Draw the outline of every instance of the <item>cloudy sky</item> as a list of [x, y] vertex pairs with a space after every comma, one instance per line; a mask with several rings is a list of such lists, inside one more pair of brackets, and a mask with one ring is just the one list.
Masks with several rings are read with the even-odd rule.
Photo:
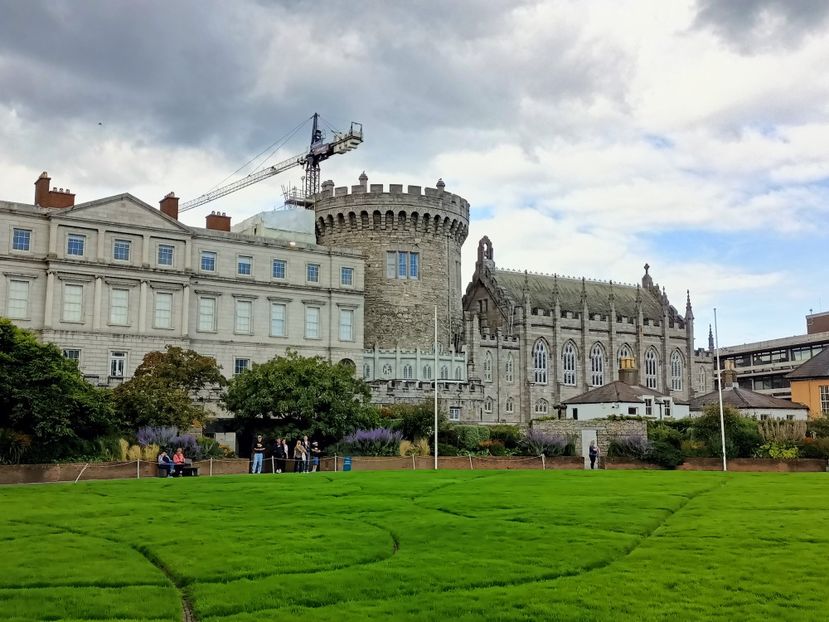
[[[477, 239], [490, 235], [498, 266], [627, 282], [639, 280], [644, 262], [678, 308], [684, 310], [685, 289], [690, 289], [697, 320], [697, 346], [702, 346], [717, 306], [722, 346], [806, 332], [804, 314], [829, 309], [827, 246], [829, 197], [829, 4], [825, 0], [481, 1], [241, 1], [0, 1], [0, 199], [31, 202], [35, 177], [47, 169], [55, 185], [72, 188], [80, 202], [127, 191], [152, 204], [172, 189], [186, 201], [210, 189], [317, 111], [336, 129], [354, 120], [364, 123], [366, 141], [356, 152], [324, 162], [323, 177], [347, 186], [365, 169], [371, 183], [433, 185], [439, 177], [474, 206], [463, 263], [471, 276]], [[281, 185], [301, 182], [295, 170], [182, 216], [186, 223], [202, 226], [205, 213], [218, 208], [238, 219], [281, 203]], [[301, 152], [309, 139], [305, 128], [274, 154], [274, 161]]]

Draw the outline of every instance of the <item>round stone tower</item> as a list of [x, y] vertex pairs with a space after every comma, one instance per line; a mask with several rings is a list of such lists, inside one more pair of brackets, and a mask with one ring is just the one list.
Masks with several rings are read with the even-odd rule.
[[391, 184], [386, 192], [382, 184], [367, 184], [368, 177], [363, 172], [356, 186], [334, 188], [333, 182], [325, 181], [315, 204], [317, 242], [322, 245], [362, 250], [365, 260], [365, 307], [364, 342], [367, 348], [418, 347], [431, 350], [434, 337], [434, 307], [438, 314], [438, 342], [444, 350], [458, 341], [462, 334], [462, 318], [461, 247], [468, 234], [469, 204], [465, 199], [445, 191], [440, 179], [433, 189]]

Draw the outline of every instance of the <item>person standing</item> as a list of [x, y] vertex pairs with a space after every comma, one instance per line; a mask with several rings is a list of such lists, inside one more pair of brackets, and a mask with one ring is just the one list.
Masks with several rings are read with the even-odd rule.
[[307, 435], [303, 436], [302, 444], [304, 452], [303, 472], [309, 472], [310, 463], [311, 457], [311, 447], [309, 439]]
[[286, 457], [285, 449], [282, 438], [277, 438], [274, 448], [274, 454], [276, 469], [276, 473], [282, 473], [285, 468], [285, 461]]
[[294, 454], [293, 457], [295, 462], [294, 465], [294, 473], [300, 473], [304, 471], [305, 455], [305, 450], [303, 444], [301, 440], [297, 440], [294, 450]]
[[311, 471], [316, 472], [319, 470], [320, 462], [321, 451], [319, 447], [318, 442], [315, 441], [311, 443], [310, 455], [311, 459]]
[[590, 465], [591, 470], [595, 469], [595, 465], [599, 455], [599, 449], [595, 440], [591, 440], [588, 452], [589, 453]]
[[265, 451], [265, 444], [262, 435], [257, 435], [257, 439], [253, 446], [252, 451], [253, 456], [252, 473], [257, 474], [261, 474]]

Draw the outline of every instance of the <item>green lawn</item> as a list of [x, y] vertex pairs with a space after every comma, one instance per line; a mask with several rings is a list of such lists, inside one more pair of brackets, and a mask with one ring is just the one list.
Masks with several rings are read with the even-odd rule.
[[431, 472], [419, 471], [154, 479], [0, 488], [0, 620], [142, 620], [179, 622], [184, 598], [199, 621], [253, 622], [297, 616], [304, 620], [717, 620], [728, 621], [829, 619], [829, 474], [736, 474], [642, 471], [507, 471]]

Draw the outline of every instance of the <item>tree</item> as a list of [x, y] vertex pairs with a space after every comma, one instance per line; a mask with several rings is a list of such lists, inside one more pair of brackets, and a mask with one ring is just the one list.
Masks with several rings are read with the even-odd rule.
[[55, 345], [39, 342], [33, 333], [19, 328], [6, 319], [0, 318], [0, 429], [12, 431], [6, 435], [26, 439], [23, 459], [27, 461], [48, 461], [80, 455], [88, 451], [88, 442], [119, 430], [120, 424], [113, 410], [109, 392], [92, 386], [84, 380], [75, 362], [66, 359]]
[[203, 406], [195, 403], [204, 391], [223, 387], [228, 384], [214, 358], [201, 355], [194, 351], [168, 345], [164, 352], [156, 351], [147, 354], [131, 379], [115, 389], [114, 393], [116, 405], [124, 420], [132, 430], [145, 425], [156, 426], [174, 426], [185, 429], [204, 419], [206, 415]]
[[319, 357], [309, 358], [302, 357], [290, 350], [286, 356], [275, 358], [263, 364], [254, 364], [252, 368], [234, 377], [230, 382], [223, 403], [245, 427], [275, 423], [281, 434], [291, 437], [307, 434], [326, 442], [339, 440], [346, 434], [360, 428], [377, 427], [377, 411], [369, 404], [370, 392], [367, 384], [354, 376], [352, 368], [342, 365], [333, 365]]
[[[725, 426], [726, 452], [727, 458], [740, 457], [751, 457], [755, 448], [762, 444], [762, 438], [759, 432], [756, 420], [742, 416], [737, 409], [726, 405], [723, 410], [723, 419]], [[709, 454], [713, 456], [722, 456], [722, 445], [719, 408], [715, 403], [705, 408], [702, 415], [693, 419], [690, 427], [694, 439], [704, 443]]]

